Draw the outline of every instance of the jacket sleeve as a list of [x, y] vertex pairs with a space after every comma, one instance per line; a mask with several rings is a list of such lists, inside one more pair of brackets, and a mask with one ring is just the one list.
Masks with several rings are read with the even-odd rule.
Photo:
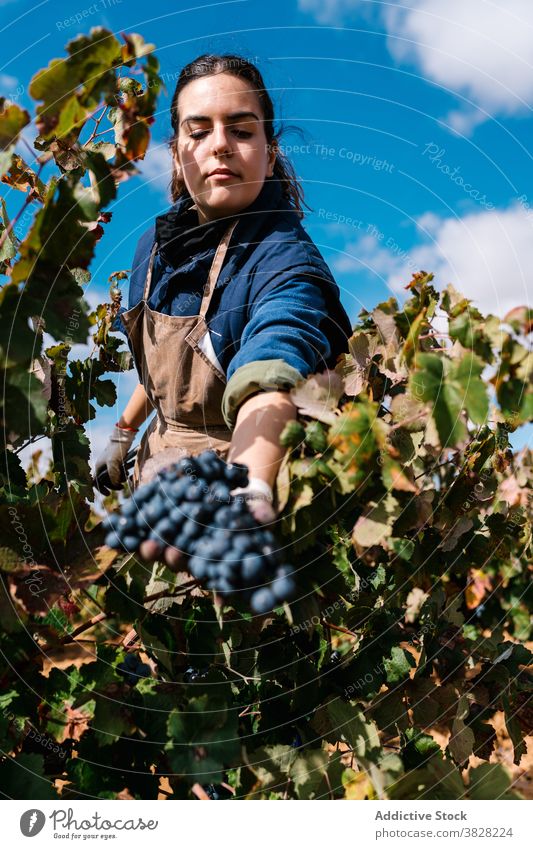
[[230, 428], [234, 426], [239, 406], [250, 396], [260, 391], [288, 390], [304, 377], [324, 369], [331, 352], [330, 342], [322, 326], [328, 315], [323, 288], [309, 276], [301, 274], [277, 284], [252, 305], [249, 319], [244, 329], [239, 350], [232, 359], [227, 370], [228, 380], [222, 402], [222, 410], [225, 421]]

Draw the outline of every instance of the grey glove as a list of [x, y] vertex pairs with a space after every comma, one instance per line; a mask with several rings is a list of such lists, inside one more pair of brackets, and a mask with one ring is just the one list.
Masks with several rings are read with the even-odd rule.
[[99, 491], [107, 495], [111, 489], [120, 489], [127, 478], [128, 468], [134, 455], [129, 451], [137, 432], [134, 430], [121, 428], [115, 425], [109, 440], [102, 453], [96, 460], [94, 484]]
[[240, 487], [232, 490], [231, 494], [246, 501], [248, 508], [256, 520], [262, 524], [271, 524], [276, 518], [277, 512], [273, 505], [274, 498], [272, 489], [264, 480], [255, 477], [251, 477], [246, 487]]

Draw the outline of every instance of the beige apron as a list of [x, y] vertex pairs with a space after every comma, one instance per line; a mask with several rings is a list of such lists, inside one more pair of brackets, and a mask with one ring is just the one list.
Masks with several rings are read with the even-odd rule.
[[206, 339], [210, 345], [209, 330], [205, 319], [232, 234], [238, 221], [234, 221], [227, 229], [215, 253], [201, 303], [199, 315], [193, 316], [166, 315], [153, 310], [148, 306], [153, 266], [157, 245], [152, 248], [142, 301], [120, 315], [131, 344], [144, 388], [156, 411], [156, 415], [141, 438], [131, 485], [135, 487], [148, 481], [161, 468], [186, 455], [194, 455], [211, 448], [225, 458], [230, 448], [231, 433], [223, 419], [221, 407], [226, 380], [224, 375], [206, 353]]

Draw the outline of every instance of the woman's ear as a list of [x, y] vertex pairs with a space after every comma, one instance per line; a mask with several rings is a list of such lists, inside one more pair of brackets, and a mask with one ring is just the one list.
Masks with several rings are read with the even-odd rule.
[[171, 148], [174, 174], [179, 177], [181, 173], [181, 167], [179, 161], [177, 150], [177, 145], [174, 143]]
[[269, 155], [268, 160], [267, 177], [273, 177], [274, 169], [276, 158], [278, 152], [277, 143], [273, 142], [269, 147]]

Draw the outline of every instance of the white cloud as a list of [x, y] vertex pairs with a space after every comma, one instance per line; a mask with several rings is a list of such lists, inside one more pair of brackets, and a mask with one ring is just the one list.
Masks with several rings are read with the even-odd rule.
[[421, 234], [427, 241], [406, 252], [391, 239], [392, 246], [374, 237], [366, 236], [346, 245], [346, 254], [331, 262], [335, 271], [345, 273], [364, 270], [379, 275], [396, 294], [406, 297], [405, 288], [413, 271], [422, 269], [434, 273], [437, 288], [442, 289], [450, 282], [467, 297], [473, 300], [482, 313], [491, 313], [502, 317], [514, 306], [531, 304], [533, 288], [533, 219], [521, 205], [515, 204], [506, 209], [477, 212], [458, 218], [443, 218], [428, 212], [416, 221]]
[[144, 180], [149, 184], [151, 188], [164, 193], [167, 198], [169, 197], [169, 186], [172, 174], [172, 159], [166, 142], [157, 142], [154, 140], [144, 159], [136, 165]]
[[472, 100], [475, 106], [452, 111], [448, 117], [454, 128], [461, 132], [468, 131], [487, 117], [479, 109], [492, 114], [508, 115], [527, 111], [529, 103], [533, 97], [533, 3], [529, 0], [412, 0], [399, 6], [389, 4], [383, 13], [385, 24], [389, 34], [388, 42], [389, 50], [399, 61], [416, 64], [423, 74], [441, 85]]
[[362, 5], [360, 0], [298, 0], [298, 7], [300, 11], [311, 14], [320, 25], [340, 26], [357, 13]]
[[4, 73], [0, 73], [0, 89], [3, 95], [6, 96], [14, 94], [19, 82], [17, 77]]
[[526, 113], [533, 98], [533, 3], [529, 0], [419, 0], [405, 0], [401, 3], [374, 4], [366, 0], [298, 0], [299, 11], [312, 15], [318, 24], [340, 26], [351, 23], [362, 17], [379, 17], [387, 30], [389, 51], [399, 62], [416, 66], [421, 74], [454, 93], [470, 100], [472, 104], [463, 103], [448, 114], [447, 120], [456, 131], [467, 134], [492, 115], [508, 115]]

